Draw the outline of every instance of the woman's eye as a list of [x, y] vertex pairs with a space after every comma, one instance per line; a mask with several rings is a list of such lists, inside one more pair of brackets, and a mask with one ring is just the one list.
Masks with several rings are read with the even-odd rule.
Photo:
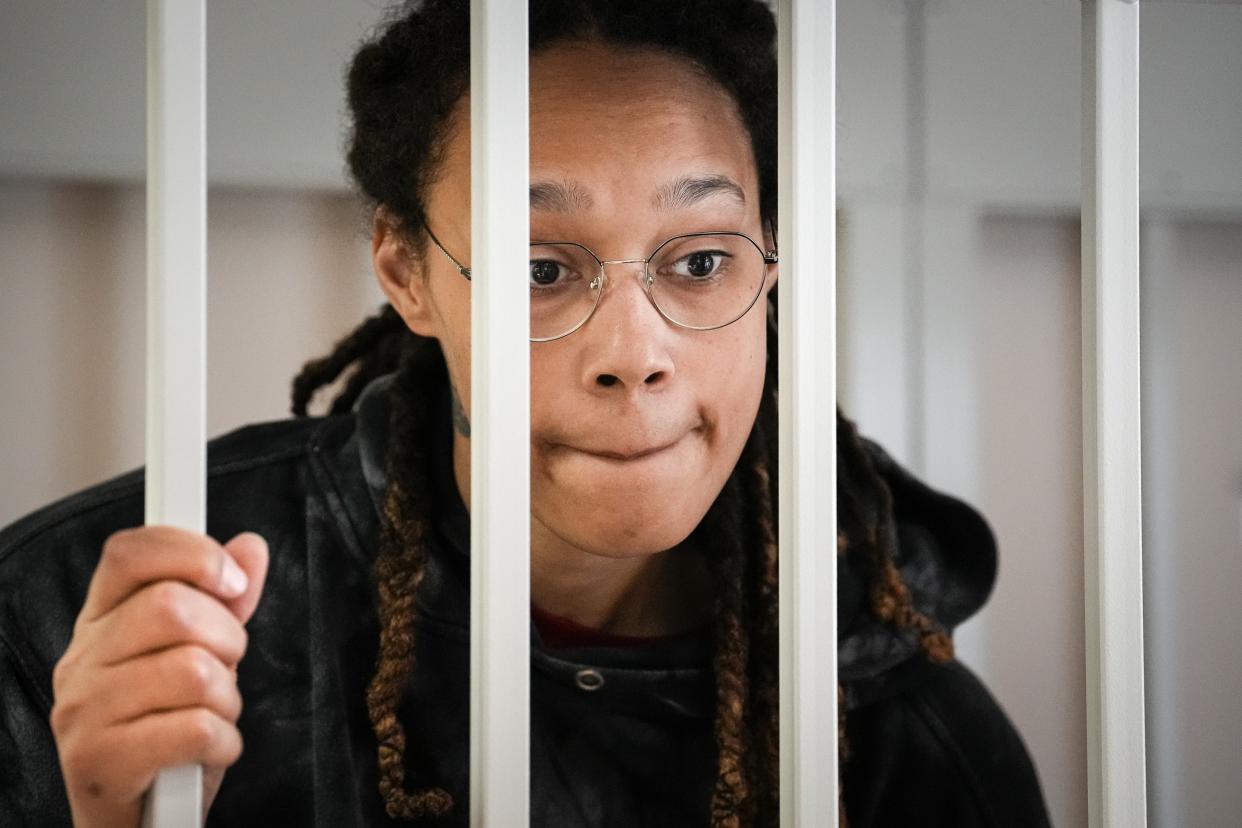
[[560, 264], [554, 261], [544, 260], [531, 260], [530, 265], [530, 278], [532, 287], [547, 287], [553, 285], [560, 275]]
[[673, 269], [677, 275], [694, 279], [706, 279], [716, 275], [723, 264], [726, 254], [720, 251], [697, 251], [683, 257], [676, 262]]

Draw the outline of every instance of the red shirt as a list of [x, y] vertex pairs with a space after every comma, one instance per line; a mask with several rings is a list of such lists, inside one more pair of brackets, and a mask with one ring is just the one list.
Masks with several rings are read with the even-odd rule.
[[595, 646], [630, 647], [651, 645], [664, 642], [680, 637], [687, 633], [678, 633], [660, 636], [631, 636], [609, 633], [582, 625], [562, 616], [556, 615], [531, 604], [531, 613], [532, 619], [546, 647], [552, 649], [572, 647]]

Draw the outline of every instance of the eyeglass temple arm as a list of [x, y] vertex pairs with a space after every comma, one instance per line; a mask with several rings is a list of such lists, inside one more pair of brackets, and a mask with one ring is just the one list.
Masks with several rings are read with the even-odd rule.
[[460, 262], [451, 254], [445, 248], [438, 239], [428, 225], [424, 221], [424, 226], [429, 236], [435, 245], [446, 258], [459, 270], [460, 274], [468, 280], [472, 280], [471, 269]]

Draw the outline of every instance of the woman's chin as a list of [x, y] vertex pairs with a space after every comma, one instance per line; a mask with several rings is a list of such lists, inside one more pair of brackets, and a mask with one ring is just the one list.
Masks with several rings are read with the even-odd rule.
[[593, 533], [589, 536], [571, 539], [575, 546], [598, 556], [608, 558], [633, 558], [659, 554], [675, 547], [691, 533], [689, 529], [683, 533], [677, 532], [656, 534], [637, 527], [633, 535], [628, 536], [624, 534], [628, 527], [618, 527], [614, 534], [603, 536]]
[[625, 557], [657, 553], [675, 547], [693, 531], [715, 498], [717, 491], [708, 492], [714, 474], [705, 442], [697, 431], [692, 431], [670, 447], [631, 459], [620, 459], [561, 446], [543, 456], [540, 472], [535, 476], [532, 496], [539, 501], [542, 522], [571, 544], [610, 557]]
[[659, 500], [639, 494], [620, 500], [586, 501], [581, 508], [566, 510], [559, 507], [541, 516], [541, 523], [565, 541], [579, 548], [604, 557], [621, 558], [655, 554], [673, 548], [686, 539], [698, 524], [706, 510], [706, 505], [701, 510], [675, 497]]

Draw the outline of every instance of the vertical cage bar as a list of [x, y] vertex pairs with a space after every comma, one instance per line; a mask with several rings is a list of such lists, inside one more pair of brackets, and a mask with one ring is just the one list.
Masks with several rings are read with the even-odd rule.
[[[148, 525], [172, 525], [198, 532], [205, 531], [206, 176], [205, 69], [205, 0], [147, 0], [147, 368], [145, 520]], [[201, 823], [201, 766], [188, 765], [161, 771], [144, 801], [143, 825], [193, 828]]]
[[472, 289], [471, 474], [471, 731], [470, 816], [472, 826], [525, 826], [529, 824], [529, 695], [530, 635], [529, 542], [529, 319], [526, 266], [529, 256], [528, 18], [526, 0], [471, 0]]
[[830, 825], [838, 823], [836, 557], [836, 411], [835, 30], [835, 0], [780, 0], [777, 5], [779, 81], [778, 142], [780, 280], [779, 284], [779, 487], [781, 824], [783, 828]]
[[1139, 6], [1136, 0], [1083, 0], [1083, 133], [1082, 283], [1084, 523], [1089, 824], [1095, 828], [1140, 828], [1146, 824], [1141, 515], [1139, 204]]

